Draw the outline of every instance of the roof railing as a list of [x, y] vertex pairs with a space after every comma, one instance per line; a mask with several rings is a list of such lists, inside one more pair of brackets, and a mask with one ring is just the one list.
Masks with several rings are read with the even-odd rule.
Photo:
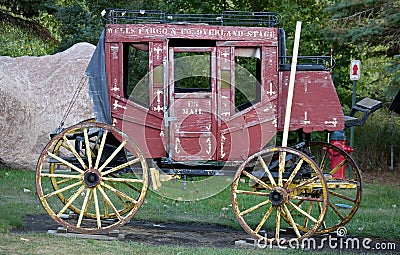
[[224, 11], [220, 14], [167, 14], [161, 11], [155, 10], [136, 10], [114, 9], [104, 9], [101, 14], [106, 21], [111, 24], [147, 24], [151, 23], [156, 24], [202, 24], [228, 26], [255, 26], [274, 27], [280, 24], [282, 18], [279, 13], [271, 12], [259, 12], [237, 11]]

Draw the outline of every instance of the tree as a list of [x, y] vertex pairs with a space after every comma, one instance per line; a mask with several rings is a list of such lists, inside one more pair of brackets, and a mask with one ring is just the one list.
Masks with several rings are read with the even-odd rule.
[[369, 51], [373, 55], [385, 55], [389, 57], [399, 54], [400, 50], [400, 0], [356, 0], [354, 1], [341, 1], [327, 8], [328, 13], [333, 14], [331, 26], [330, 26], [332, 38], [345, 45], [352, 44], [367, 46]]
[[336, 51], [341, 53], [338, 57], [338, 75], [334, 77], [336, 82], [344, 85], [344, 89], [340, 91], [348, 104], [349, 103], [351, 83], [348, 80], [348, 66], [351, 59], [360, 58], [363, 60], [363, 78], [361, 82], [361, 87], [365, 96], [370, 96], [385, 101], [385, 96], [389, 96], [388, 101], [390, 101], [391, 90], [395, 90], [400, 86], [398, 82], [400, 79], [399, 72], [395, 72], [398, 63], [392, 58], [400, 53], [400, 0], [363, 0], [347, 1], [341, 0], [326, 9], [327, 13], [332, 17], [325, 32], [326, 38], [330, 40]]
[[49, 12], [53, 12], [55, 3], [54, 0], [43, 0], [45, 1], [39, 0], [0, 0], [0, 5], [6, 12], [14, 14], [24, 16], [22, 17], [30, 18], [37, 17], [40, 13], [44, 11]]
[[40, 14], [45, 12], [50, 14], [55, 12], [55, 5], [54, 0], [47, 0], [43, 1], [39, 0], [0, 0], [0, 22], [9, 24], [17, 27], [28, 33], [34, 34], [36, 36], [52, 43], [56, 42], [55, 36], [50, 33], [49, 30], [40, 23], [39, 18]]

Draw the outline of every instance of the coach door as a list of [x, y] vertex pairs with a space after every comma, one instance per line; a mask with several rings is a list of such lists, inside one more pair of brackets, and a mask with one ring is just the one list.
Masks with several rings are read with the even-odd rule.
[[215, 160], [216, 142], [213, 134], [216, 134], [215, 105], [214, 97], [216, 86], [216, 61], [215, 63], [216, 55], [215, 47], [169, 47], [169, 107], [168, 111], [169, 119], [169, 153], [175, 161], [192, 160]]

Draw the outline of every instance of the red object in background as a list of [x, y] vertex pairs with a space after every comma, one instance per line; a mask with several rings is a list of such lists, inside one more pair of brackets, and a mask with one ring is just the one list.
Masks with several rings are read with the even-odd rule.
[[350, 80], [359, 80], [360, 78], [360, 72], [361, 62], [358, 60], [352, 60], [350, 66]]
[[[336, 151], [330, 151], [331, 157], [331, 163], [330, 168], [331, 170], [338, 166], [340, 164], [344, 164], [337, 171], [332, 174], [332, 177], [336, 179], [345, 179], [345, 172], [346, 164], [341, 163], [345, 160], [345, 159], [343, 155], [342, 155]], [[350, 146], [346, 145], [346, 137], [344, 131], [336, 131], [332, 133], [331, 144], [338, 147], [348, 153], [350, 153], [354, 151], [354, 149]]]

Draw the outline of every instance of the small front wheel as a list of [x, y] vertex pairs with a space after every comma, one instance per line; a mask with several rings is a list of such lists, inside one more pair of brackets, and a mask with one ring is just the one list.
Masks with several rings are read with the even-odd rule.
[[[146, 161], [137, 145], [121, 131], [110, 125], [93, 122], [85, 122], [65, 129], [51, 139], [41, 154], [36, 168], [36, 187], [39, 198], [45, 209], [54, 220], [68, 229], [82, 233], [96, 233], [110, 231], [127, 222], [138, 210], [143, 203], [149, 182], [148, 168]], [[72, 217], [68, 212], [74, 213]]]

